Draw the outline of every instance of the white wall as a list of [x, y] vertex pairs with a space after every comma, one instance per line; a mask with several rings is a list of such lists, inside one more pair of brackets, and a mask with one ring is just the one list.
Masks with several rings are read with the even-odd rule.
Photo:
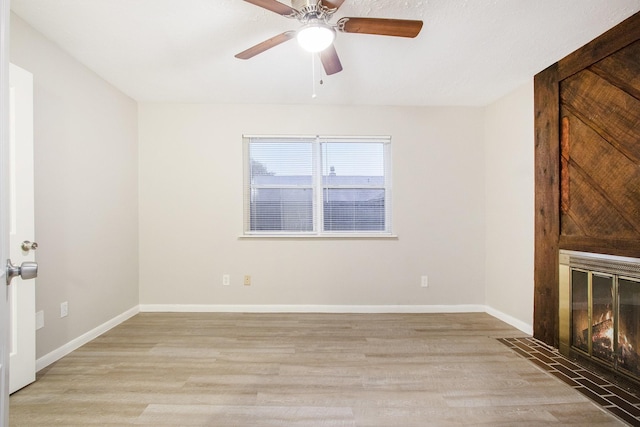
[[[140, 304], [436, 305], [485, 304], [485, 198], [483, 133], [483, 108], [429, 108], [290, 106], [245, 106], [142, 104], [139, 109]], [[238, 239], [242, 232], [242, 134], [392, 135], [393, 157], [393, 226], [398, 240], [262, 239]], [[245, 273], [253, 276], [253, 286], [244, 287], [240, 279]], [[420, 287], [421, 274], [428, 274], [430, 286], [426, 289]], [[231, 274], [231, 286], [222, 287], [223, 273]]]
[[531, 81], [505, 97], [486, 107], [485, 124], [486, 212], [486, 305], [531, 327], [533, 323], [534, 219], [534, 120], [533, 79]]
[[[37, 358], [47, 354], [138, 304], [137, 181], [137, 104], [65, 53], [18, 17], [11, 14], [11, 61], [34, 74], [34, 121], [36, 240], [40, 245], [36, 255], [40, 268], [37, 284], [36, 310], [45, 310], [45, 327], [37, 332]], [[59, 319], [60, 303], [64, 301], [69, 302], [69, 317]]]

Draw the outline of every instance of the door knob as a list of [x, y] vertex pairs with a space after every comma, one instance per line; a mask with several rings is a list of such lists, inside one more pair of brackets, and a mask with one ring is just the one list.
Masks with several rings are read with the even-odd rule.
[[31, 261], [24, 262], [19, 266], [14, 266], [9, 258], [6, 265], [6, 284], [9, 285], [12, 279], [17, 276], [21, 276], [22, 279], [25, 280], [36, 278], [38, 273], [38, 264], [35, 262], [29, 262]]
[[35, 242], [31, 242], [27, 240], [26, 240], [22, 242], [21, 247], [23, 251], [28, 252], [31, 250], [35, 250], [38, 248], [38, 244]]

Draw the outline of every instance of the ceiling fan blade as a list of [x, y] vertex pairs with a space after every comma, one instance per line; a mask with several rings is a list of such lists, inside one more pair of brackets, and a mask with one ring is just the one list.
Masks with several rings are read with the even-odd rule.
[[249, 59], [269, 49], [287, 41], [294, 37], [295, 37], [296, 31], [287, 31], [260, 43], [234, 56], [240, 59]]
[[345, 0], [322, 0], [322, 4], [326, 7], [330, 9], [337, 9], [341, 7]]
[[341, 63], [336, 50], [333, 44], [327, 48], [319, 53], [321, 61], [323, 65], [326, 74], [329, 75], [335, 74], [343, 70]]
[[423, 21], [413, 20], [390, 19], [378, 18], [350, 18], [346, 17], [340, 19], [337, 24], [338, 29], [343, 32], [393, 36], [413, 38], [419, 34], [423, 25]]
[[244, 0], [247, 2], [251, 3], [255, 5], [271, 11], [286, 17], [289, 17], [296, 14], [297, 11], [291, 7], [275, 0]]

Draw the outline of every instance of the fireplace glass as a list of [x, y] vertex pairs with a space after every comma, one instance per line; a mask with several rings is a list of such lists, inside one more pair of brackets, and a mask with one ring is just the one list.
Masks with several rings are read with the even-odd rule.
[[585, 352], [589, 352], [589, 339], [588, 335], [589, 319], [589, 311], [588, 307], [589, 303], [588, 294], [588, 272], [573, 269], [571, 272], [571, 321], [572, 327], [571, 342], [572, 346]]
[[608, 363], [613, 363], [615, 359], [614, 345], [614, 300], [615, 296], [614, 277], [597, 273], [591, 273], [574, 269], [571, 273], [571, 294], [572, 308], [571, 312], [572, 332], [572, 346], [592, 356]]
[[640, 281], [637, 281], [624, 278], [619, 278], [618, 282], [619, 296], [619, 306], [618, 355], [619, 367], [630, 372], [635, 376], [640, 377], [640, 357], [639, 353], [640, 347]]
[[593, 274], [592, 281], [592, 320], [591, 324], [592, 334], [592, 355], [607, 362], [614, 362], [614, 333], [613, 302], [614, 294], [613, 277]]

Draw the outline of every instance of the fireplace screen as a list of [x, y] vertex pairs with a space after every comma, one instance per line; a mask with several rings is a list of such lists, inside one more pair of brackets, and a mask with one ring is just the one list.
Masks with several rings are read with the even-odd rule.
[[593, 274], [592, 279], [592, 319], [591, 326], [592, 336], [591, 340], [592, 344], [592, 355], [598, 358], [612, 363], [614, 359], [614, 330], [613, 307], [613, 278]]
[[636, 376], [640, 376], [639, 358], [640, 342], [640, 282], [626, 279], [620, 278], [618, 282], [619, 296], [619, 316], [618, 351], [620, 367], [630, 372]]
[[627, 278], [616, 275], [571, 268], [571, 346], [594, 359], [618, 369], [623, 370], [640, 379], [640, 280]]
[[572, 277], [572, 306], [571, 310], [572, 316], [572, 346], [585, 352], [589, 352], [589, 338], [588, 327], [589, 323], [588, 272], [577, 270], [572, 270], [571, 279]]

